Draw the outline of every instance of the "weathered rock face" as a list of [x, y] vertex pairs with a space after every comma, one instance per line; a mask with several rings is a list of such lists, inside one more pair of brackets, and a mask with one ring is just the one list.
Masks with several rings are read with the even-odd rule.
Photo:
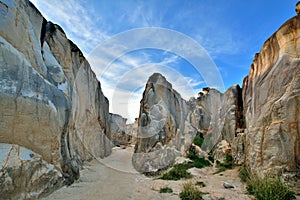
[[136, 118], [134, 122], [135, 123], [129, 124], [127, 124], [126, 127], [126, 133], [131, 136], [131, 144], [135, 144], [136, 142], [137, 137], [138, 123], [138, 118]]
[[[18, 145], [5, 144], [1, 143], [0, 146], [1, 153], [0, 154], [0, 161], [2, 165], [3, 163], [2, 169], [5, 169], [5, 172], [1, 170], [0, 175], [0, 193], [2, 199], [34, 199], [38, 197], [42, 197], [55, 190], [59, 188], [64, 184], [64, 180], [59, 169], [52, 164], [47, 163], [42, 157], [29, 150]], [[45, 186], [41, 189], [41, 185]]]
[[111, 134], [111, 140], [113, 144], [118, 146], [121, 145], [127, 145], [129, 144], [131, 140], [131, 136], [128, 132], [126, 123], [127, 119], [117, 114], [114, 114], [110, 113], [109, 116], [110, 116]]
[[[78, 177], [78, 166], [85, 160], [95, 157], [103, 157], [109, 155], [111, 151], [111, 146], [109, 141], [110, 133], [110, 128], [108, 106], [108, 101], [102, 93], [100, 84], [80, 50], [66, 36], [60, 27], [47, 21], [29, 1], [17, 0], [13, 1], [0, 1], [0, 112], [0, 143], [15, 144], [32, 151], [42, 159], [43, 167], [50, 164], [72, 180]], [[5, 177], [10, 177], [15, 185], [16, 173], [10, 173], [11, 168], [1, 163], [4, 167], [1, 171], [1, 185]], [[31, 166], [35, 165], [36, 161], [24, 161], [27, 165], [14, 165], [14, 170], [21, 170], [28, 165], [27, 173], [36, 173], [36, 168]], [[37, 196], [46, 189], [47, 181], [43, 181], [34, 186], [36, 190], [41, 189]], [[13, 197], [20, 195], [23, 187], [19, 187]], [[23, 179], [26, 186], [32, 179]], [[30, 188], [26, 188], [22, 195], [26, 195]], [[45, 175], [50, 176], [48, 172], [41, 170]], [[51, 172], [55, 177], [60, 173]]]
[[137, 142], [135, 146], [135, 152], [133, 156], [133, 166], [139, 171], [143, 173], [153, 173], [165, 168], [173, 164], [176, 157], [185, 151], [187, 143], [191, 144], [191, 140], [196, 133], [196, 130], [187, 121], [189, 107], [185, 101], [181, 97], [172, 87], [172, 86], [161, 74], [155, 73], [148, 79], [141, 103], [139, 119], [138, 125], [139, 124], [137, 136]]
[[[205, 138], [202, 149], [208, 151], [208, 152], [216, 150], [218, 144], [223, 140], [227, 141], [231, 147], [235, 142], [239, 136], [238, 132], [244, 128], [243, 111], [242, 96], [242, 92], [241, 88], [237, 85], [230, 88], [223, 94], [218, 91], [214, 89], [210, 89], [208, 94], [201, 96], [196, 99], [191, 99], [190, 101], [192, 113], [190, 117], [191, 124], [198, 129], [198, 130]], [[238, 151], [243, 150], [243, 149], [234, 148], [233, 155], [243, 153]]]
[[262, 172], [271, 169], [294, 171], [299, 171], [300, 167], [300, 71], [300, 16], [296, 16], [289, 20], [274, 34], [265, 42], [260, 53], [255, 56], [249, 75], [244, 79], [243, 86], [243, 96], [246, 124], [246, 163], [254, 171]]

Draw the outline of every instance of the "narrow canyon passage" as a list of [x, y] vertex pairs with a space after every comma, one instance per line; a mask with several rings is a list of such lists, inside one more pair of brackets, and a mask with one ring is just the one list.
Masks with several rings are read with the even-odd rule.
[[133, 150], [133, 147], [125, 149], [114, 149], [112, 155], [104, 159], [94, 160], [84, 166], [84, 170], [81, 171], [81, 176], [79, 181], [68, 187], [63, 187], [44, 199], [59, 199], [63, 200], [68, 199], [77, 200], [90, 199], [88, 200], [109, 199], [129, 199], [150, 199], [148, 200], [157, 199], [179, 199], [178, 195], [170, 194], [162, 194], [157, 191], [151, 189], [151, 183], [152, 179], [144, 176], [135, 171], [131, 163], [131, 158]]
[[[150, 178], [136, 172], [131, 163], [131, 159], [134, 147], [129, 147], [125, 149], [114, 148], [112, 153], [108, 158], [94, 160], [86, 164], [81, 172], [81, 176], [79, 181], [68, 187], [65, 186], [59, 190], [56, 191], [44, 199], [51, 200], [55, 199], [60, 200], [84, 200], [82, 199], [96, 200], [100, 199], [111, 200], [121, 199], [128, 200], [138, 200], [143, 199], [147, 200], [160, 199], [176, 200], [180, 199], [178, 194], [181, 192], [183, 183], [190, 181], [194, 183], [198, 181], [204, 182], [206, 186], [199, 189], [202, 191], [219, 198], [224, 197], [225, 199], [240, 200], [245, 200], [250, 199], [245, 193], [244, 185], [241, 182], [238, 176], [238, 167], [232, 170], [228, 170], [219, 174], [213, 174], [217, 170], [211, 167], [200, 169], [193, 168], [190, 172], [194, 175], [192, 179], [175, 181], [168, 181], [155, 178]], [[170, 187], [174, 192], [170, 194], [166, 193], [159, 193], [160, 188], [164, 187]], [[223, 185], [224, 180], [234, 184], [235, 188], [231, 189], [225, 189]]]

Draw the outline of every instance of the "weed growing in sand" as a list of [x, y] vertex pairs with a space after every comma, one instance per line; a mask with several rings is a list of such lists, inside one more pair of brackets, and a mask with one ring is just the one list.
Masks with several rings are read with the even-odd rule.
[[185, 200], [199, 200], [203, 199], [202, 196], [205, 193], [203, 193], [196, 188], [191, 182], [190, 182], [183, 184], [183, 189], [181, 193], [179, 195], [180, 199]]
[[214, 174], [218, 174], [219, 173], [227, 170], [228, 169], [232, 169], [233, 167], [233, 159], [231, 155], [227, 154], [226, 155], [225, 161], [226, 162], [222, 163], [218, 161], [217, 162], [216, 160], [218, 169]]
[[282, 183], [279, 176], [273, 173], [268, 173], [270, 174], [265, 175], [265, 177], [261, 177], [255, 174], [251, 174], [249, 170], [246, 167], [242, 166], [239, 170], [239, 176], [243, 182], [246, 182], [246, 188], [248, 193], [255, 196], [257, 198], [255, 199], [266, 200], [287, 200], [294, 199], [294, 194], [286, 184]]

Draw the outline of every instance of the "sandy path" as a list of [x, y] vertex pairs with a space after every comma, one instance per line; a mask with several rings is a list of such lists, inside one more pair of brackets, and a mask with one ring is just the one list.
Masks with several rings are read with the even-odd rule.
[[[125, 200], [129, 199], [138, 200], [142, 199], [147, 200], [158, 199], [156, 200], [165, 199], [178, 200], [182, 188], [182, 184], [188, 181], [192, 181], [194, 183], [201, 181], [205, 183], [206, 187], [198, 188], [203, 192], [208, 192], [211, 196], [233, 200], [246, 200], [251, 199], [245, 194], [245, 189], [238, 176], [238, 169], [228, 170], [221, 174], [212, 175], [215, 170], [211, 167], [202, 169], [191, 169], [194, 176], [194, 179], [175, 181], [167, 181], [149, 178], [138, 173], [131, 165], [131, 160], [133, 149], [134, 148], [130, 147], [126, 149], [113, 149], [113, 154], [104, 159], [93, 160], [93, 161], [85, 165], [85, 169], [81, 171], [81, 177], [78, 182], [69, 187], [65, 187], [55, 192], [46, 198], [44, 199], [59, 199], [63, 200], [67, 199], [78, 200], [83, 200], [87, 199], [91, 200], [95, 199], [116, 200], [120, 199]], [[158, 191], [163, 187], [169, 187], [173, 189], [173, 194], [162, 194]], [[223, 184], [224, 180], [231, 183], [236, 187], [232, 189], [224, 189]]]
[[152, 179], [146, 177], [135, 171], [131, 164], [132, 151], [130, 148], [125, 150], [121, 149], [114, 149], [112, 155], [104, 159], [95, 160], [85, 165], [85, 169], [81, 171], [81, 177], [77, 183], [75, 183], [69, 187], [64, 187], [44, 199], [59, 199], [64, 200], [68, 199], [73, 200], [84, 200], [88, 199], [90, 200], [97, 199], [110, 200], [129, 199], [137, 200], [144, 199], [142, 200], [165, 199], [179, 199], [177, 195], [171, 194], [162, 194], [151, 189], [151, 185]]

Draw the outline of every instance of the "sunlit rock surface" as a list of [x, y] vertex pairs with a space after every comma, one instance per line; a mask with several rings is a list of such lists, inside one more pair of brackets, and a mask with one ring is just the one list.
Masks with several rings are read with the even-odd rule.
[[248, 76], [244, 79], [243, 86], [243, 96], [246, 124], [246, 163], [253, 170], [260, 172], [266, 171], [270, 169], [276, 169], [280, 171], [286, 171], [299, 172], [300, 168], [300, 77], [300, 16], [296, 16], [286, 22], [266, 41], [261, 50], [255, 57]]
[[[25, 184], [28, 188], [16, 186], [18, 188], [11, 197], [16, 198], [26, 195], [34, 196], [31, 192], [34, 186], [34, 191], [41, 190], [36, 195], [49, 192], [47, 188], [50, 183], [46, 181], [38, 181], [36, 185], [30, 185], [31, 177], [18, 179], [18, 175], [10, 170], [21, 170], [26, 169], [29, 174], [39, 171], [41, 175], [60, 180], [62, 175], [71, 182], [79, 176], [79, 167], [86, 160], [95, 157], [103, 157], [109, 155], [111, 151], [109, 114], [108, 109], [109, 102], [102, 93], [100, 84], [82, 53], [72, 41], [68, 40], [64, 32], [59, 26], [47, 21], [35, 7], [29, 1], [19, 0], [6, 0], [0, 2], [0, 128], [0, 143], [11, 144], [13, 148], [21, 148], [29, 150], [39, 157], [42, 166], [35, 169], [36, 161], [15, 162], [12, 168], [4, 162], [13, 158], [2, 159], [1, 168], [1, 184], [8, 183], [10, 178], [14, 184]], [[57, 169], [52, 172], [45, 170], [50, 165]]]

